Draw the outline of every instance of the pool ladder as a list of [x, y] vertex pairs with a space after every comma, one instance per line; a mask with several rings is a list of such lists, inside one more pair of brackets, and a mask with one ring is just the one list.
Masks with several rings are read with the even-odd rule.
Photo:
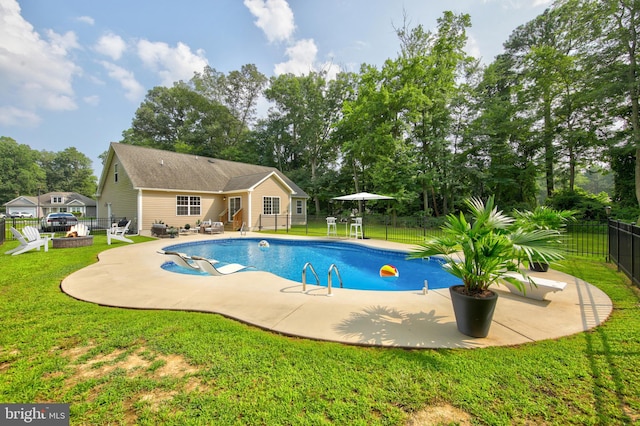
[[[343, 282], [339, 272], [339, 270], [335, 264], [331, 264], [328, 270], [328, 296], [333, 296], [332, 291], [332, 271], [335, 271], [340, 283], [340, 288], [343, 288]], [[308, 267], [313, 274], [316, 279], [317, 286], [321, 286], [320, 281], [318, 276], [313, 266], [309, 261], [303, 267], [302, 273], [302, 277], [303, 291], [306, 291], [306, 273]]]

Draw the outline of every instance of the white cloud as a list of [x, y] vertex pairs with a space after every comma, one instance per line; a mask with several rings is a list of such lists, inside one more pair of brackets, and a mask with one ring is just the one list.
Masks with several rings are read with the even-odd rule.
[[274, 74], [279, 75], [289, 73], [296, 75], [303, 75], [312, 72], [326, 72], [328, 79], [334, 79], [341, 70], [341, 68], [330, 60], [320, 63], [317, 62], [317, 58], [318, 49], [313, 39], [304, 39], [296, 42], [286, 49], [285, 53], [289, 59], [288, 61], [276, 64], [274, 68]]
[[531, 7], [537, 7], [542, 6], [549, 5], [554, 1], [552, 0], [533, 0]]
[[189, 46], [179, 42], [175, 48], [163, 42], [151, 42], [147, 40], [140, 40], [137, 45], [138, 55], [145, 65], [157, 73], [160, 77], [163, 85], [169, 87], [179, 80], [188, 80], [193, 77], [195, 71], [201, 72], [208, 63], [204, 51], [200, 49], [193, 53]]
[[87, 96], [83, 98], [83, 101], [87, 104], [93, 106], [97, 106], [100, 102], [100, 97], [97, 95], [90, 95], [92, 96]]
[[88, 16], [81, 16], [76, 18], [76, 20], [79, 22], [85, 23], [92, 26], [95, 24], [95, 20], [92, 17]]
[[275, 74], [277, 75], [289, 73], [296, 75], [302, 75], [314, 70], [314, 63], [315, 63], [318, 50], [314, 40], [310, 39], [305, 39], [299, 41], [287, 48], [285, 54], [289, 59], [285, 62], [276, 64], [274, 70]]
[[477, 59], [481, 59], [481, 52], [479, 44], [476, 38], [475, 39], [472, 35], [468, 34], [468, 37], [466, 45], [464, 50], [471, 56]]
[[500, 3], [504, 9], [526, 9], [539, 7], [552, 4], [554, 0], [484, 0], [484, 3]]
[[10, 106], [0, 106], [0, 124], [6, 126], [36, 127], [40, 123], [41, 119], [37, 114], [31, 111]]
[[294, 16], [292, 11], [286, 0], [244, 0], [244, 4], [257, 19], [255, 23], [257, 27], [263, 30], [269, 42], [284, 41], [289, 40], [295, 29]]
[[104, 55], [109, 57], [115, 61], [120, 59], [127, 48], [125, 41], [119, 36], [112, 33], [107, 33], [100, 38], [94, 47], [96, 51]]
[[100, 62], [107, 71], [109, 76], [120, 84], [125, 91], [125, 97], [132, 102], [137, 102], [142, 98], [145, 92], [144, 88], [135, 78], [133, 72], [127, 70], [117, 65], [106, 61]]
[[[47, 39], [43, 39], [34, 29], [32, 25], [23, 19], [19, 4], [14, 0], [0, 0], [0, 108], [12, 111], [15, 117], [16, 111], [33, 111], [38, 109], [63, 110], [77, 109], [72, 84], [73, 78], [81, 73], [81, 69], [68, 58], [69, 50], [79, 48], [76, 36], [72, 31], [61, 35], [50, 30], [46, 32]], [[32, 122], [27, 113], [26, 119]]]

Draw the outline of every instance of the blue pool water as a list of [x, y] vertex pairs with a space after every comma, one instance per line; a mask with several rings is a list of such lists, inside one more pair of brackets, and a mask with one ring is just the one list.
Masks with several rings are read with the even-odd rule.
[[[374, 249], [355, 244], [318, 240], [314, 241], [242, 238], [244, 239], [223, 239], [173, 245], [163, 248], [168, 251], [176, 251], [218, 260], [221, 264], [232, 263], [255, 266], [259, 270], [266, 271], [293, 281], [302, 282], [302, 270], [307, 261], [312, 264], [323, 286], [327, 285], [329, 268], [332, 263], [337, 266], [345, 288], [367, 290], [400, 291], [421, 290], [427, 279], [429, 289], [445, 288], [460, 283], [458, 279], [444, 270], [439, 260], [406, 259], [408, 253], [399, 251]], [[379, 274], [380, 268], [386, 264], [394, 265], [400, 274], [398, 278], [381, 278]], [[162, 267], [175, 272], [194, 273], [169, 262]], [[317, 284], [311, 271], [307, 269], [307, 284]], [[269, 248], [260, 248], [258, 243], [263, 239], [269, 242]], [[339, 288], [339, 281], [334, 273], [332, 277], [332, 285]]]

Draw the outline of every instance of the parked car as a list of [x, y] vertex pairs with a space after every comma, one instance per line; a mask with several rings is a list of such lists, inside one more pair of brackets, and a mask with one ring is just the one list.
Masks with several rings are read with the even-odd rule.
[[78, 221], [74, 215], [70, 213], [49, 213], [46, 217], [42, 219], [41, 227], [43, 231], [48, 232], [64, 231], [68, 231], [72, 226], [77, 225]]
[[32, 215], [31, 213], [23, 212], [13, 212], [9, 214], [8, 217], [13, 218], [19, 218], [28, 217], [32, 217]]

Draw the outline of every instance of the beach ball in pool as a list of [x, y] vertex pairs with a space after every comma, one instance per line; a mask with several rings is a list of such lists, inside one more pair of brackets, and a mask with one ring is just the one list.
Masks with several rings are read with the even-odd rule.
[[397, 279], [399, 277], [399, 273], [396, 267], [392, 265], [386, 264], [381, 267], [379, 273], [380, 277], [384, 279], [393, 280]]
[[258, 244], [260, 250], [265, 251], [269, 249], [269, 243], [265, 240], [261, 240]]

